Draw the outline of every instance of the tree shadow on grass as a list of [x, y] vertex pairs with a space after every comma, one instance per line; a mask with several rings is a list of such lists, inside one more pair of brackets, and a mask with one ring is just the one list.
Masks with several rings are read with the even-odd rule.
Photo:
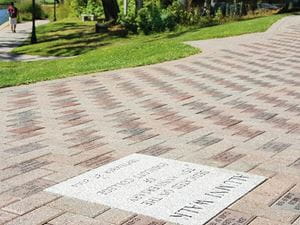
[[73, 23], [61, 23], [53, 24], [49, 27], [46, 26], [39, 30], [38, 43], [36, 47], [32, 46], [29, 41], [22, 46], [28, 46], [18, 51], [18, 53], [46, 55], [57, 56], [75, 56], [83, 54], [111, 44], [111, 41], [116, 38], [106, 34], [99, 34], [94, 32], [92, 26], [88, 25], [81, 25], [77, 23]]
[[[49, 46], [48, 47], [46, 51], [47, 55], [60, 56], [75, 56], [89, 52], [108, 45], [112, 44], [110, 40], [107, 35], [101, 35], [101, 36], [90, 33], [91, 34], [83, 33], [81, 36], [81, 33], [76, 33], [78, 34], [74, 34], [63, 37], [59, 39], [64, 41], [57, 42], [54, 43]], [[77, 38], [79, 37], [76, 35], [78, 35], [82, 38]]]
[[63, 56], [67, 57], [68, 56], [77, 56], [94, 50], [98, 48], [106, 46], [110, 44], [111, 43], [95, 43], [95, 44], [83, 47], [82, 45], [78, 46], [72, 46], [66, 47], [62, 45], [63, 46], [56, 46], [53, 48], [47, 50], [46, 52], [48, 55], [57, 56]]
[[167, 35], [167, 38], [172, 39], [174, 39], [184, 35], [188, 33], [192, 33], [198, 31], [200, 31], [198, 30], [202, 28], [195, 28], [193, 29], [189, 29], [182, 31], [174, 33]]
[[51, 26], [44, 25], [39, 27], [38, 28], [37, 32], [38, 34], [42, 34], [46, 32], [54, 32], [67, 31], [76, 29], [85, 29], [90, 26], [84, 25], [78, 25], [77, 23], [73, 22], [67, 22], [63, 23], [55, 23], [51, 24]]

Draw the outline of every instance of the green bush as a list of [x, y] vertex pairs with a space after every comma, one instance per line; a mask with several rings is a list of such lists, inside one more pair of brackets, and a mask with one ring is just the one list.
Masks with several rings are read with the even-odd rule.
[[84, 10], [87, 5], [87, 0], [70, 0], [70, 7], [71, 7], [73, 12], [78, 16], [80, 16], [80, 14], [82, 14]]
[[176, 19], [176, 17], [170, 9], [162, 9], [156, 4], [150, 3], [140, 10], [139, 11], [137, 19], [137, 23], [140, 30], [142, 30], [145, 35], [155, 32], [162, 32], [166, 30], [174, 30], [177, 24]]
[[156, 5], [158, 4], [151, 4], [148, 6], [148, 10], [150, 14], [152, 29], [153, 32], [161, 32], [165, 31], [165, 26], [164, 22], [162, 18], [162, 13], [161, 9]]
[[166, 9], [164, 10], [162, 10], [162, 12], [161, 17], [164, 25], [166, 29], [170, 30], [168, 31], [173, 31], [175, 28], [177, 24], [176, 19], [176, 17], [170, 10]]
[[87, 14], [91, 14], [96, 16], [99, 17], [104, 15], [104, 11], [101, 3], [99, 2], [101, 1], [95, 0], [88, 0], [86, 7], [82, 10], [82, 13]]
[[142, 8], [141, 10], [140, 8], [137, 19], [138, 28], [142, 30], [145, 35], [150, 34], [152, 31], [152, 25], [151, 16], [149, 12], [148, 8]]
[[202, 16], [201, 17], [201, 12], [200, 8], [193, 8], [189, 10], [186, 10], [184, 6], [178, 1], [174, 1], [172, 5], [168, 7], [168, 10], [170, 10], [171, 14], [175, 16], [175, 20], [178, 24], [187, 25], [194, 25], [199, 24]]
[[119, 23], [122, 25], [129, 31], [136, 34], [138, 31], [138, 27], [137, 18], [135, 14], [135, 13], [130, 12], [126, 15], [121, 15], [118, 20], [118, 24]]
[[[21, 21], [27, 21], [32, 19], [32, 1], [30, 0], [25, 0], [18, 4], [17, 7], [19, 10], [19, 16]], [[35, 15], [36, 19], [43, 19], [47, 18], [47, 16], [43, 10], [40, 4], [38, 3], [36, 3], [35, 8]]]
[[73, 8], [71, 4], [71, 0], [64, 0], [64, 3], [58, 4], [57, 13], [57, 19], [59, 20], [67, 18], [71, 18], [76, 17], [77, 14], [76, 13]]
[[137, 32], [137, 30], [141, 30], [146, 35], [157, 32], [162, 32], [167, 30], [172, 31], [176, 28], [177, 24], [188, 26], [206, 27], [221, 24], [226, 22], [230, 19], [231, 20], [233, 18], [225, 16], [225, 7], [223, 11], [219, 8], [216, 12], [209, 15], [209, 13], [203, 13], [200, 8], [193, 8], [187, 11], [178, 1], [174, 1], [172, 5], [164, 9], [159, 6], [159, 1], [154, 1], [144, 5], [146, 6], [139, 10], [137, 17], [135, 13], [131, 11], [125, 16], [120, 16], [119, 22], [128, 30], [133, 32]]
[[181, 24], [186, 24], [188, 20], [189, 14], [189, 13], [179, 1], [174, 1], [172, 5], [168, 7], [168, 9], [173, 16], [174, 14], [174, 18], [176, 22], [176, 23]]

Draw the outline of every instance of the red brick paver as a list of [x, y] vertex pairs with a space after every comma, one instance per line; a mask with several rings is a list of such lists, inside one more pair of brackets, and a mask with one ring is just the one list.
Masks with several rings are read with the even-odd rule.
[[54, 225], [58, 224], [141, 225], [172, 225], [170, 223], [97, 204], [77, 200], [42, 192], [47, 187], [133, 153], [138, 153], [174, 159], [246, 172], [266, 176], [268, 180], [215, 217], [207, 224], [246, 224], [255, 225], [300, 224], [300, 50], [300, 16], [292, 16], [281, 20], [266, 33], [191, 43], [203, 47], [204, 53], [184, 59], [151, 66], [129, 69], [40, 83], [32, 85], [0, 89], [0, 224]]

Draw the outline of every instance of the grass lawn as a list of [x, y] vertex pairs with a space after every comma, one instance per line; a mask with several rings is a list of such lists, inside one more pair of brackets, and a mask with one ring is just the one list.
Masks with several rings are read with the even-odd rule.
[[0, 62], [0, 87], [10, 86], [35, 82], [43, 80], [47, 80], [89, 73], [150, 64], [177, 59], [198, 53], [201, 51], [183, 43], [183, 41], [198, 40], [231, 36], [254, 32], [260, 32], [264, 31], [285, 15], [274, 15], [272, 16], [264, 17], [229, 23], [222, 25], [198, 29], [196, 28], [187, 28], [172, 32], [146, 36], [142, 35], [133, 35], [126, 38], [112, 37], [105, 34], [95, 34], [93, 31], [94, 28], [92, 23], [85, 23], [70, 21], [64, 21], [53, 23], [38, 27], [37, 31], [38, 35], [39, 43], [35, 45], [25, 45], [14, 50], [14, 52], [21, 53], [42, 55], [69, 56], [80, 55], [75, 57], [48, 61], [24, 62]]

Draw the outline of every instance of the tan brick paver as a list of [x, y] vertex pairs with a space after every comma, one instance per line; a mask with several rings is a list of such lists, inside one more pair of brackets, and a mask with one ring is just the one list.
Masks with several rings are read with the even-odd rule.
[[[211, 222], [218, 221], [220, 215], [229, 221], [242, 219], [251, 225], [298, 225], [300, 216], [299, 204], [300, 188], [300, 27], [300, 16], [291, 16], [283, 19], [271, 27], [268, 32], [221, 39], [191, 42], [190, 44], [203, 48], [203, 53], [183, 59], [149, 66], [114, 71], [9, 88], [0, 89], [0, 224], [11, 225], [141, 225], [172, 225], [162, 221], [105, 206], [42, 192], [45, 188], [133, 153], [138, 153], [207, 165], [262, 175], [268, 178], [264, 183], [217, 215]], [[293, 199], [295, 205], [282, 203], [284, 199]]]
[[22, 216], [18, 217], [7, 223], [9, 225], [40, 225], [44, 224], [50, 220], [51, 220], [56, 217], [57, 217], [63, 213], [63, 211], [55, 209], [50, 208], [45, 206], [43, 206], [29, 213]]

